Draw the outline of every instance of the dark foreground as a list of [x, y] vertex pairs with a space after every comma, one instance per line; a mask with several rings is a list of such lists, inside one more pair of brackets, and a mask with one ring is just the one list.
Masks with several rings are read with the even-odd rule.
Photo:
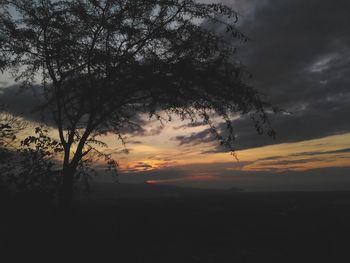
[[230, 262], [350, 262], [350, 192], [256, 193], [230, 192], [204, 192], [200, 194], [177, 194], [172, 196], [128, 197], [106, 200], [79, 201], [75, 203], [71, 213], [65, 216], [61, 215], [58, 208], [41, 204], [33, 205], [26, 201], [13, 201], [2, 207], [6, 214], [1, 215], [0, 240], [1, 257], [9, 257], [14, 260], [19, 259], [35, 259], [50, 262], [56, 259], [84, 261], [89, 258], [98, 262], [162, 262], [166, 263], [179, 262], [215, 262], [219, 263]]

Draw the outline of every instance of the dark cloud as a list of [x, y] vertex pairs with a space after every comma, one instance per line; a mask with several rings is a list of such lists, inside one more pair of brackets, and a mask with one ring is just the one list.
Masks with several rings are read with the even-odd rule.
[[287, 166], [288, 164], [288, 168], [291, 169], [291, 166], [289, 165], [302, 164], [303, 164], [311, 162], [319, 161], [323, 161], [323, 159], [317, 158], [306, 158], [308, 159], [304, 159], [288, 160], [271, 161], [267, 161], [265, 162], [259, 163], [259, 166], [268, 166], [283, 165]]
[[179, 146], [188, 144], [195, 145], [196, 145], [200, 143], [204, 143], [211, 142], [213, 141], [212, 134], [211, 134], [209, 129], [206, 129], [202, 131], [197, 133], [192, 133], [188, 136], [177, 136], [173, 138], [174, 140], [179, 141]]
[[175, 130], [184, 129], [198, 127], [204, 126], [207, 125], [203, 122], [190, 122], [192, 123], [185, 124], [178, 126], [172, 128]]
[[[158, 135], [162, 132], [165, 127], [160, 121], [156, 120], [153, 119], [148, 116], [146, 116], [143, 114], [137, 114], [133, 116], [132, 116], [130, 120], [132, 124], [123, 126], [120, 130], [122, 134], [127, 135], [131, 137], [141, 137], [154, 136]], [[140, 144], [141, 142], [142, 141], [130, 140], [136, 144]]]
[[145, 163], [141, 162], [139, 162], [133, 167], [137, 168], [141, 168], [145, 169], [152, 168], [152, 165]]
[[347, 120], [347, 116], [350, 112], [350, 26], [350, 17], [347, 12], [350, 8], [350, 1], [341, 0], [336, 3], [324, 0], [297, 1], [293, 0], [271, 1], [258, 5], [255, 11], [254, 19], [242, 24], [244, 30], [252, 39], [245, 48], [241, 50], [244, 61], [255, 76], [253, 84], [264, 92], [275, 103], [294, 113], [275, 118], [273, 123], [282, 140], [293, 141], [315, 138], [350, 131], [350, 124]]
[[40, 88], [36, 86], [29, 88], [23, 89], [18, 86], [20, 85], [14, 85], [12, 86], [0, 88], [0, 105], [4, 105], [6, 110], [11, 113], [15, 115], [20, 116], [28, 120], [33, 121], [40, 122], [44, 120], [47, 115], [45, 112], [36, 110], [36, 107], [43, 103], [43, 98], [40, 94]]
[[260, 158], [256, 161], [264, 161], [277, 160], [283, 158], [284, 158], [286, 157], [281, 155], [279, 156], [273, 156], [262, 158]]
[[[271, 122], [278, 135], [275, 141], [265, 136], [258, 136], [251, 121], [247, 118], [242, 118], [233, 122], [237, 136], [236, 149], [244, 149], [279, 143], [301, 141], [350, 132], [350, 123], [348, 119], [350, 112], [350, 26], [350, 17], [347, 12], [350, 8], [350, 2], [346, 0], [340, 0], [335, 3], [330, 1], [320, 0], [300, 1], [302, 0], [260, 1], [249, 0], [245, 5], [251, 8], [250, 14], [241, 18], [241, 28], [251, 39], [239, 52], [240, 58], [247, 66], [254, 76], [251, 84], [257, 88], [269, 98], [273, 104], [280, 106], [290, 113], [271, 116]], [[207, 130], [196, 135], [176, 137], [180, 144], [196, 144], [201, 140], [206, 143], [211, 131]], [[228, 150], [218, 145], [214, 150], [204, 151], [204, 153], [226, 151]], [[235, 1], [236, 5], [241, 6], [241, 1]]]
[[[39, 122], [43, 122], [51, 126], [55, 126], [51, 117], [51, 115], [48, 109], [44, 111], [41, 107], [38, 111], [39, 106], [44, 104], [45, 100], [42, 94], [42, 90], [40, 86], [35, 86], [23, 89], [18, 85], [12, 85], [12, 86], [0, 88], [0, 105], [5, 107], [6, 111], [17, 116], [20, 116], [29, 121]], [[130, 123], [123, 126], [120, 130], [121, 133], [125, 135], [130, 135], [131, 137], [138, 136], [152, 136], [160, 134], [164, 127], [165, 126], [159, 125], [147, 130], [146, 126], [150, 119], [140, 114], [135, 114], [130, 119]], [[129, 139], [126, 143], [135, 144], [140, 144], [140, 141], [133, 140]]]
[[[265, 166], [284, 165], [288, 165], [288, 169], [294, 168], [298, 168], [290, 165], [307, 163], [317, 161], [324, 161], [327, 159], [320, 158], [320, 155], [338, 154], [344, 154], [336, 157], [338, 158], [336, 159], [343, 158], [349, 158], [350, 148], [345, 148], [343, 149], [334, 150], [328, 151], [316, 151], [302, 152], [284, 155], [278, 155], [261, 158], [258, 159], [254, 161], [244, 163], [243, 167], [244, 166], [245, 166], [258, 163], [259, 166]], [[309, 158], [289, 160], [288, 158], [291, 157], [308, 157], [311, 156], [317, 156], [319, 157]], [[277, 168], [278, 171], [281, 168]]]
[[142, 144], [142, 142], [137, 140], [128, 140], [127, 139], [126, 144]]
[[350, 148], [346, 148], [342, 149], [329, 151], [321, 151], [305, 152], [297, 153], [289, 155], [290, 156], [309, 156], [320, 155], [333, 154], [350, 153]]

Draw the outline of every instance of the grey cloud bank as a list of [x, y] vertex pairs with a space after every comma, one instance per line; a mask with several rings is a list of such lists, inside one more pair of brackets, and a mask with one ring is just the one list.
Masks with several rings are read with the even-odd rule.
[[[251, 39], [238, 53], [240, 58], [247, 66], [254, 76], [250, 84], [262, 92], [272, 103], [284, 109], [290, 113], [271, 116], [272, 127], [277, 131], [277, 139], [273, 140], [264, 136], [258, 136], [252, 127], [253, 123], [246, 117], [233, 122], [237, 134], [236, 149], [244, 149], [285, 142], [294, 142], [319, 138], [331, 135], [346, 133], [350, 131], [350, 124], [348, 117], [350, 110], [350, 19], [348, 12], [350, 8], [350, 2], [343, 0], [334, 2], [322, 0], [303, 1], [299, 0], [283, 0], [279, 1], [246, 1], [246, 6], [250, 6], [251, 13], [241, 18], [241, 30]], [[196, 134], [177, 137], [180, 144], [195, 144], [201, 140], [207, 141], [209, 130]], [[215, 151], [225, 151], [220, 146]]]

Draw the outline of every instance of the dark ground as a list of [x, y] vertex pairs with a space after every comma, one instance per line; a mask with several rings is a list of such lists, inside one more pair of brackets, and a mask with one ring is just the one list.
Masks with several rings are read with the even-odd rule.
[[253, 193], [226, 191], [199, 191], [194, 194], [190, 191], [178, 191], [174, 188], [169, 188], [170, 195], [155, 195], [121, 196], [112, 199], [86, 200], [76, 201], [70, 215], [62, 216], [56, 207], [48, 206], [43, 202], [35, 205], [26, 198], [9, 202], [3, 205], [0, 226], [0, 243], [1, 257], [20, 258], [30, 259], [43, 260], [50, 263], [54, 259], [72, 259], [80, 262], [93, 259], [97, 262], [185, 262], [215, 262], [219, 263], [232, 262], [350, 262], [350, 192], [317, 192]]

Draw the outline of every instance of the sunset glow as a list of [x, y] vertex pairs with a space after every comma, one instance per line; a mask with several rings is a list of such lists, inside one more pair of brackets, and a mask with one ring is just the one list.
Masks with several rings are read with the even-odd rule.
[[[273, 139], [265, 134], [259, 136], [249, 113], [247, 116], [232, 113], [232, 126], [235, 139], [234, 143], [236, 158], [230, 154], [227, 148], [221, 147], [207, 126], [199, 119], [183, 120], [178, 116], [168, 116], [163, 112], [158, 112], [159, 116], [150, 119], [148, 114], [142, 113], [134, 118], [140, 126], [132, 131], [127, 128], [122, 133], [125, 147], [117, 137], [111, 133], [98, 137], [107, 147], [97, 146], [98, 150], [113, 157], [117, 162], [121, 182], [128, 182], [155, 184], [180, 184], [185, 186], [197, 182], [202, 187], [217, 187], [228, 188], [242, 181], [250, 181], [252, 186], [261, 185], [261, 180], [266, 180], [266, 186], [275, 180], [298, 180], [298, 186], [302, 187], [303, 181], [296, 175], [311, 176], [310, 185], [318, 180], [315, 174], [319, 174], [325, 178], [322, 184], [326, 187], [333, 184], [343, 187], [344, 183], [337, 183], [347, 178], [350, 172], [350, 127], [348, 119], [350, 108], [349, 78], [350, 51], [346, 34], [338, 30], [336, 26], [325, 33], [317, 26], [311, 23], [312, 34], [302, 35], [305, 27], [292, 17], [288, 21], [283, 18], [290, 16], [290, 11], [282, 4], [269, 4], [265, 1], [237, 1], [226, 1], [228, 5], [234, 5], [242, 16], [238, 23], [239, 27], [253, 39], [240, 47], [238, 58], [253, 75], [253, 79], [245, 79], [247, 85], [256, 88], [268, 101], [284, 110], [276, 114], [269, 114], [271, 125], [278, 135]], [[37, 98], [28, 92], [20, 93], [9, 71], [4, 71], [1, 77], [0, 104], [8, 105], [10, 111], [28, 121], [31, 125], [18, 139], [23, 138], [31, 134], [35, 126], [42, 124], [41, 116], [33, 116], [28, 109], [35, 106]], [[213, 113], [212, 120], [218, 131], [225, 135], [225, 124]], [[99, 173], [104, 174], [106, 164], [102, 158], [93, 162]], [[59, 138], [56, 128], [52, 123], [48, 122], [51, 137]], [[276, 23], [270, 19], [281, 14], [285, 14], [279, 18], [284, 23]], [[214, 31], [220, 34], [224, 32], [223, 28], [218, 27]], [[72, 145], [70, 156], [75, 154], [76, 146]], [[303, 16], [309, 15], [301, 8], [298, 12]], [[291, 175], [289, 179], [285, 179], [284, 175]], [[305, 17], [299, 21], [309, 21]], [[301, 39], [309, 39], [304, 44]], [[329, 24], [335, 22], [330, 19]]]

